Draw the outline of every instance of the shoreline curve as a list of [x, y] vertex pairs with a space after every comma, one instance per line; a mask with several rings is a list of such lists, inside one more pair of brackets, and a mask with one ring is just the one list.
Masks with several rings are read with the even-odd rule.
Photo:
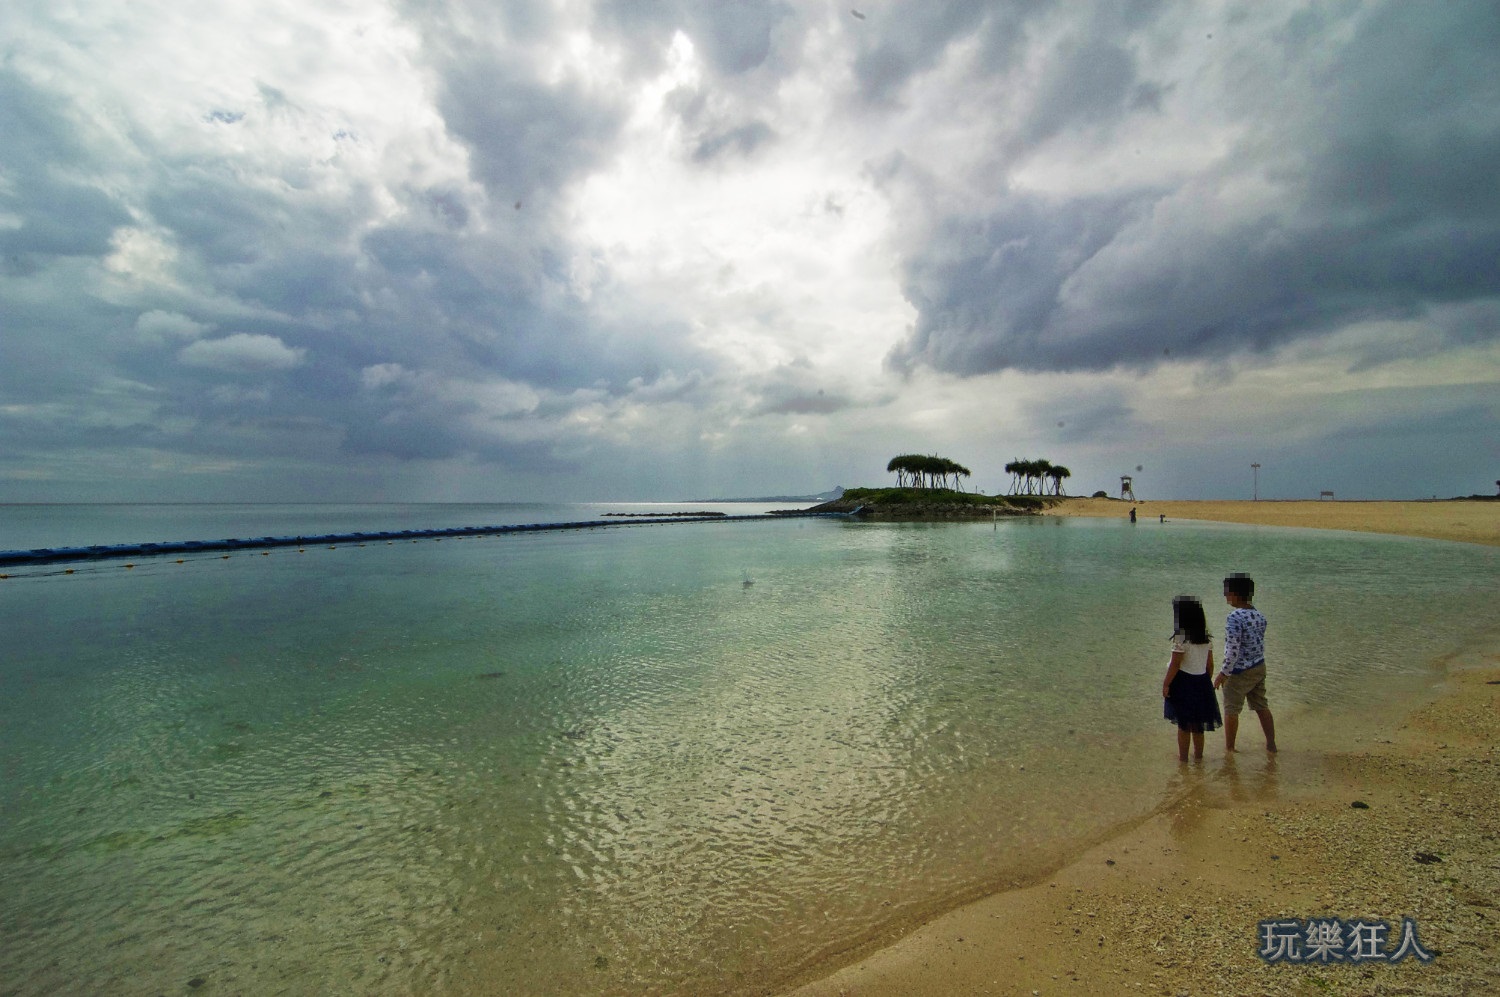
[[[1500, 631], [1485, 644], [1436, 659], [1425, 687], [1354, 717], [1331, 717], [1274, 757], [1264, 752], [1253, 729], [1232, 759], [1212, 746], [1191, 791], [1119, 829], [1032, 884], [959, 904], [888, 944], [863, 953], [783, 993], [787, 997], [880, 997], [994, 993], [1210, 992], [1305, 993], [1320, 987], [1353, 994], [1390, 986], [1415, 994], [1482, 993], [1500, 976], [1500, 950], [1493, 930], [1500, 869], [1492, 860], [1500, 834]], [[1120, 500], [1068, 498], [1052, 505], [1043, 515], [1123, 518], [1135, 504], [1142, 527], [1178, 519], [1382, 533], [1500, 547], [1500, 502], [1473, 500], [1382, 502]], [[1265, 918], [1417, 919], [1423, 945], [1440, 953], [1433, 962], [1273, 966], [1256, 955], [1257, 923]]]
[[1126, 518], [1132, 505], [1137, 509], [1140, 526], [1156, 526], [1162, 514], [1168, 521], [1183, 519], [1258, 525], [1367, 532], [1500, 546], [1500, 500], [1483, 499], [1335, 501], [1295, 500], [1145, 500], [1134, 502], [1116, 499], [1067, 497], [1053, 503], [1042, 514], [1048, 516], [1102, 518]]

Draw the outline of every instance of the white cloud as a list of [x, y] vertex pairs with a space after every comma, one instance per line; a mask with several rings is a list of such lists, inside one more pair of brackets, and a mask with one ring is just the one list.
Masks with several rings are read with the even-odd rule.
[[361, 385], [368, 390], [377, 390], [400, 382], [408, 377], [407, 373], [401, 364], [385, 363], [366, 367], [361, 372]]
[[199, 322], [179, 313], [161, 310], [151, 310], [140, 315], [133, 326], [138, 339], [144, 343], [158, 345], [177, 340], [189, 340], [196, 339], [213, 328], [213, 325]]
[[303, 363], [307, 353], [306, 349], [289, 347], [277, 337], [259, 334], [236, 333], [219, 339], [197, 341], [182, 349], [177, 356], [184, 365], [236, 373], [258, 373], [291, 369]]
[[[803, 358], [845, 377], [854, 370], [878, 378], [881, 357], [914, 317], [896, 279], [888, 203], [871, 184], [866, 161], [872, 147], [856, 131], [837, 121], [836, 93], [799, 81], [774, 100], [747, 108], [707, 79], [693, 44], [680, 33], [674, 36], [661, 73], [634, 91], [632, 114], [614, 158], [577, 188], [570, 215], [586, 258], [574, 271], [606, 272], [636, 295], [690, 322], [693, 340], [752, 377]], [[701, 163], [699, 131], [707, 120], [709, 134], [733, 134], [760, 123], [771, 136], [746, 153], [726, 153]]]

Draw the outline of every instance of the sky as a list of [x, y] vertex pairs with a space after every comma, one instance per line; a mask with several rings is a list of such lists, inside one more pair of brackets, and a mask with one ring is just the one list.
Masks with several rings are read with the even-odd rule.
[[0, 501], [639, 501], [789, 494], [896, 483], [885, 464], [898, 453], [937, 453], [972, 469], [971, 490], [1005, 491], [1010, 460], [1043, 458], [1070, 468], [1069, 493], [1115, 493], [1128, 472], [1140, 498], [1416, 498], [1493, 493], [1500, 474], [1500, 7], [1491, 2], [1043, 2], [660, 0], [10, 0], [0, 7]]

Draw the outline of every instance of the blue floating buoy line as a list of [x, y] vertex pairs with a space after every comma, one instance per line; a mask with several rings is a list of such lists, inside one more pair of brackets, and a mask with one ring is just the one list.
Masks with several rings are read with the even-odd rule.
[[177, 541], [0, 551], [0, 566], [38, 565], [65, 562], [174, 555], [227, 551], [375, 541], [438, 539], [448, 537], [497, 535], [675, 523], [738, 522], [793, 518], [847, 518], [854, 513], [822, 512], [788, 512], [770, 514], [659, 518], [459, 527], [434, 529], [341, 533], [316, 535]]

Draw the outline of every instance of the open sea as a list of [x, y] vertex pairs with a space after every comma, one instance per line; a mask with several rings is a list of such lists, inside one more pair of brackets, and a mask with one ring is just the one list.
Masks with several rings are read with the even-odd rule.
[[[618, 526], [595, 530], [312, 547], [6, 569], [0, 588], [0, 993], [694, 994], [773, 992], [837, 955], [968, 897], [1032, 878], [1184, 790], [1172, 728], [1160, 718], [1173, 595], [1200, 595], [1221, 653], [1223, 575], [1251, 572], [1268, 630], [1270, 694], [1286, 756], [1306, 734], [1432, 685], [1446, 656], [1494, 639], [1500, 549], [1440, 541], [1230, 525], [1047, 518], [944, 524], [871, 523], [826, 519]], [[607, 511], [772, 509], [687, 502], [679, 505], [146, 505], [0, 506], [0, 549], [581, 520]], [[1259, 749], [1261, 732], [1246, 713], [1244, 748]]]

